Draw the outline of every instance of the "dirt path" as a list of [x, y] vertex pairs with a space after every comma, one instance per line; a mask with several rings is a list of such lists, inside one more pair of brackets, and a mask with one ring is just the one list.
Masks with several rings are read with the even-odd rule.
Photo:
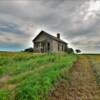
[[87, 58], [84, 56], [80, 56], [79, 60], [77, 62], [71, 71], [69, 75], [70, 77], [70, 79], [68, 80], [64, 80], [59, 83], [54, 89], [51, 93], [49, 97], [48, 96], [48, 100], [100, 100], [100, 87], [98, 87], [96, 83], [96, 79], [89, 63], [88, 58]]

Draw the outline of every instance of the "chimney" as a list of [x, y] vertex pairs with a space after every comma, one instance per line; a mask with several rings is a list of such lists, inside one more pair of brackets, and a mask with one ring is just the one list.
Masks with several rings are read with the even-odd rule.
[[57, 38], [60, 39], [60, 33], [57, 33]]

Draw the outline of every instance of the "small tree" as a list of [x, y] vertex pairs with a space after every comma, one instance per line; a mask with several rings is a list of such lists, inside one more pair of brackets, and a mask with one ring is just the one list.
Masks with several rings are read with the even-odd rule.
[[67, 52], [70, 54], [75, 52], [74, 51], [73, 48], [67, 48]]
[[76, 53], [81, 53], [81, 50], [77, 49], [76, 48]]
[[33, 48], [28, 48], [23, 51], [25, 52], [33, 52]]

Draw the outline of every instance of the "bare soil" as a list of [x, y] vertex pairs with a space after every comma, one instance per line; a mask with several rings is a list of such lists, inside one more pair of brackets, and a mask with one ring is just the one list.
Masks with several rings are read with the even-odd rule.
[[8, 75], [6, 75], [0, 78], [0, 88], [1, 88], [6, 85], [6, 81], [10, 79], [10, 76]]
[[69, 80], [63, 80], [58, 83], [57, 86], [56, 85], [51, 93], [50, 91], [50, 94], [48, 98], [48, 100], [100, 100], [100, 88], [97, 84], [96, 82], [96, 78], [90, 65], [91, 65], [88, 58], [85, 56], [80, 56], [79, 60], [76, 62], [74, 66], [71, 70], [69, 74]]

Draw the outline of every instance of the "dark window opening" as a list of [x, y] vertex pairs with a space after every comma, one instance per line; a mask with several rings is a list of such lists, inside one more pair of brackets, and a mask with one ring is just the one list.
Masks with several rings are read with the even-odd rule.
[[50, 51], [50, 43], [48, 43], [48, 51]]
[[62, 46], [62, 52], [63, 50], [63, 44]]
[[38, 43], [35, 43], [35, 47], [38, 48], [39, 44], [38, 46]]

